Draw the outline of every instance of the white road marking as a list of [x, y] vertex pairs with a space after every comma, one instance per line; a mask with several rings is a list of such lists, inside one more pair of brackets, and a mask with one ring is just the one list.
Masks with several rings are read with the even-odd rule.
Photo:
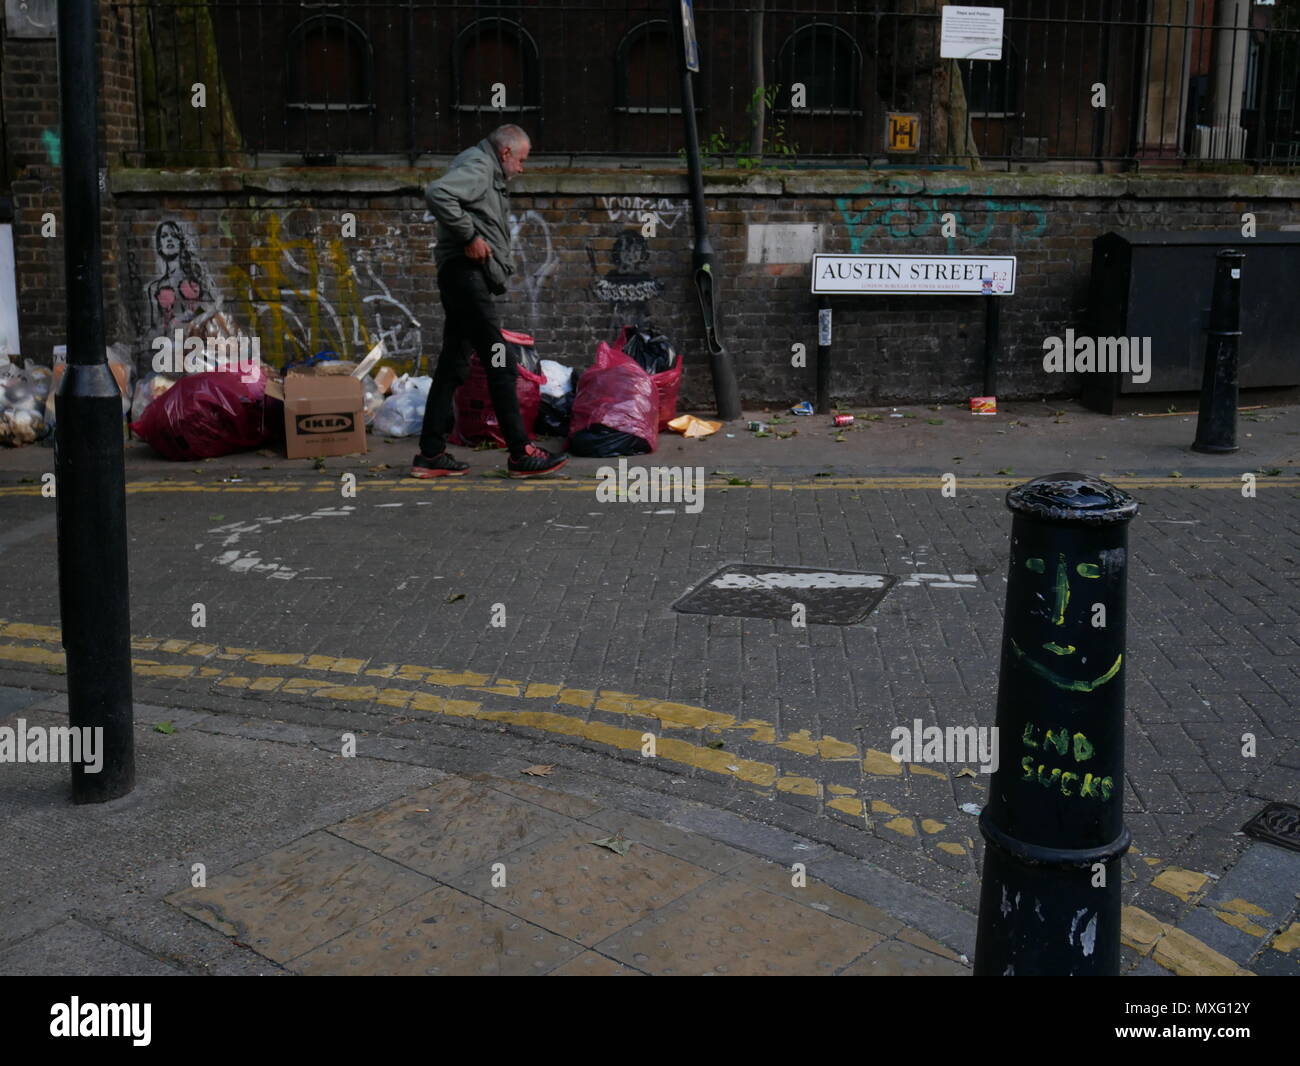
[[756, 574], [730, 573], [710, 582], [712, 587], [727, 589], [801, 589], [805, 588], [826, 589], [857, 588], [878, 589], [884, 587], [885, 579], [880, 575], [825, 572], [786, 572], [775, 571]]

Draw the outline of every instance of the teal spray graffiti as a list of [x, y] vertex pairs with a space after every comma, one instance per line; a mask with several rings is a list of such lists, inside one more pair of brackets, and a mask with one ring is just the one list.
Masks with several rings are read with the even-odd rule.
[[[852, 196], [835, 198], [836, 205], [849, 231], [851, 253], [858, 253], [865, 242], [883, 228], [884, 234], [893, 239], [918, 239], [942, 234], [942, 210], [938, 200], [947, 197], [969, 196], [973, 193], [969, 186], [950, 188], [931, 198], [915, 196], [924, 186], [903, 181], [892, 182], [896, 196], [870, 199], [863, 204], [860, 197], [876, 190], [869, 184], [855, 190]], [[1045, 232], [1047, 224], [1046, 211], [1042, 206], [1026, 202], [1002, 202], [988, 198], [983, 199], [985, 218], [983, 228], [974, 228], [966, 222], [961, 211], [948, 208], [955, 217], [957, 235], [946, 237], [947, 250], [950, 254], [956, 251], [960, 235], [973, 248], [987, 242], [1002, 215], [1028, 214], [1034, 217], [1029, 229], [1023, 233], [1018, 227], [1012, 231], [1013, 241], [1037, 239]]]

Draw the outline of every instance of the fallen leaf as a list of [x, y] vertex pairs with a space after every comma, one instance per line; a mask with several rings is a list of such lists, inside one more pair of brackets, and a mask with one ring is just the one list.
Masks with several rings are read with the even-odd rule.
[[932, 418], [926, 420], [927, 424], [934, 425], [939, 425], [944, 424], [944, 419], [938, 418]]
[[1002, 475], [1014, 475], [1015, 471], [1011, 468], [1003, 468], [996, 471], [997, 474]]
[[778, 439], [788, 439], [798, 434], [798, 430], [794, 429], [786, 433], [777, 433], [776, 435]]
[[170, 720], [164, 722], [158, 723], [154, 725], [154, 731], [163, 734], [169, 735], [175, 733], [176, 730], [174, 725]]
[[1171, 471], [1168, 476], [1175, 479], [1182, 478], [1183, 474], [1177, 471]]
[[465, 594], [459, 593], [452, 593], [448, 598], [446, 602], [450, 604], [456, 602], [465, 598]]
[[711, 741], [706, 744], [707, 747], [711, 749], [721, 749], [725, 746], [723, 741]]
[[955, 776], [959, 778], [962, 777], [976, 777], [977, 775], [975, 771], [968, 767], [960, 770]]
[[630, 842], [623, 838], [621, 833], [613, 837], [607, 837], [590, 843], [603, 847], [615, 852], [620, 855], [625, 855], [630, 848]]
[[551, 775], [555, 768], [555, 764], [539, 764], [528, 767], [522, 770], [521, 773], [533, 776], [547, 776]]

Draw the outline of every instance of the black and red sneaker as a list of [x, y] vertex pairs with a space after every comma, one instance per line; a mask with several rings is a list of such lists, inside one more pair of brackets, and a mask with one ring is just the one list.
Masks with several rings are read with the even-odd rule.
[[469, 464], [455, 459], [445, 451], [431, 458], [418, 453], [412, 462], [409, 477], [424, 479], [448, 476], [464, 476], [469, 469]]
[[552, 453], [533, 444], [529, 444], [524, 454], [520, 457], [510, 456], [507, 466], [508, 476], [513, 478], [534, 477], [554, 472], [567, 463], [568, 455]]

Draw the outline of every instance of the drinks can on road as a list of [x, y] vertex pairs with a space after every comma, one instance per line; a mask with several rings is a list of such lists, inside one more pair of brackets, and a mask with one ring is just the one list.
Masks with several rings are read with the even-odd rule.
[[838, 427], [850, 425], [854, 423], [854, 416], [851, 414], [836, 414], [833, 419], [833, 424]]

